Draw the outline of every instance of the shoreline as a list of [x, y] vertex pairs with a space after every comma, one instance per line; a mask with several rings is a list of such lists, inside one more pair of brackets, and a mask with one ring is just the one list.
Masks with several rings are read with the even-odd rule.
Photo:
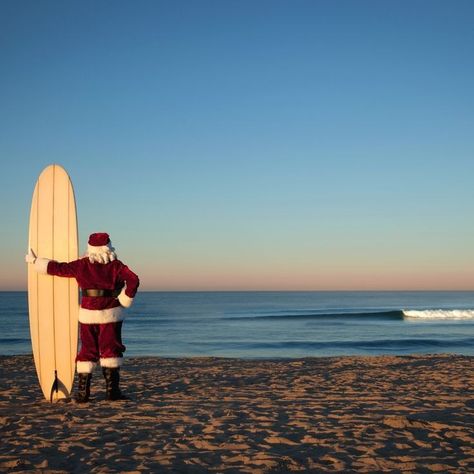
[[[211, 355], [188, 355], [184, 356], [154, 355], [128, 355], [128, 349], [124, 357], [124, 367], [127, 366], [127, 361], [136, 359], [163, 360], [188, 360], [201, 359], [224, 360], [250, 362], [291, 362], [318, 359], [342, 359], [355, 358], [366, 359], [389, 358], [444, 357], [456, 357], [472, 359], [474, 362], [474, 354], [455, 352], [414, 352], [403, 354], [378, 353], [370, 354], [350, 354], [342, 355], [338, 354], [334, 355], [287, 356], [275, 357], [266, 356], [254, 357], [242, 357]], [[34, 368], [33, 352], [28, 353], [6, 354], [0, 354], [0, 364], [2, 359], [30, 357]]]
[[226, 473], [315, 472], [466, 472], [474, 471], [474, 357], [449, 354], [382, 355], [251, 359], [194, 356], [185, 358], [135, 356], [125, 358], [122, 370], [122, 389], [131, 400], [120, 402], [103, 401], [104, 382], [97, 368], [92, 379], [92, 403], [80, 406], [71, 401], [51, 404], [42, 398], [31, 355], [0, 356], [0, 430], [3, 438], [0, 447], [0, 471], [45, 470], [57, 472], [222, 472]]

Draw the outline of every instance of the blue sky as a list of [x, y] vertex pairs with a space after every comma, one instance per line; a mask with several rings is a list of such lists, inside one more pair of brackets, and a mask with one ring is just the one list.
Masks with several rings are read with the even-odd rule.
[[64, 165], [75, 185], [82, 248], [90, 232], [108, 230], [123, 259], [140, 275], [145, 289], [474, 289], [473, 255], [474, 85], [474, 4], [469, 1], [161, 1], [5, 2], [0, 3], [0, 161], [0, 208], [2, 223], [0, 288], [25, 288], [26, 272], [22, 259], [26, 248], [29, 207], [34, 183], [43, 167], [53, 162]]

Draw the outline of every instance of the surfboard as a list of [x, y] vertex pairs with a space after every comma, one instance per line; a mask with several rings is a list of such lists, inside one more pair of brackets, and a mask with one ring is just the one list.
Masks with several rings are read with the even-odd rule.
[[[30, 331], [34, 361], [38, 378], [44, 397], [50, 401], [70, 397], [74, 379], [75, 367], [75, 357], [77, 352], [79, 296], [78, 286], [75, 279], [38, 274], [30, 263], [28, 269], [28, 296]], [[44, 168], [37, 181], [33, 193], [29, 224], [29, 246], [37, 256], [63, 262], [72, 261], [78, 259], [78, 239], [76, 206], [72, 183], [66, 171], [61, 166], [54, 164]]]

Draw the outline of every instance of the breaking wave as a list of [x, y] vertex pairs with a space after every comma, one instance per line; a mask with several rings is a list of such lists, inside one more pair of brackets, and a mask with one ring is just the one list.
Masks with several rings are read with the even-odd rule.
[[474, 320], [474, 309], [453, 309], [449, 310], [441, 309], [432, 309], [430, 310], [404, 310], [403, 313], [404, 317], [408, 319], [415, 319], [438, 320]]

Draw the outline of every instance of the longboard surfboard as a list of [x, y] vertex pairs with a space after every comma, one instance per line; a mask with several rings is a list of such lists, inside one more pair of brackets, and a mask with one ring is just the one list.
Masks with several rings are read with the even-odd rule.
[[[28, 265], [28, 295], [30, 330], [34, 360], [38, 378], [44, 397], [50, 401], [70, 397], [74, 379], [75, 363], [78, 341], [78, 325], [79, 293], [76, 279], [64, 278], [36, 273], [33, 265]], [[54, 164], [44, 168], [37, 181], [33, 192], [29, 224], [29, 246], [37, 256], [63, 262], [72, 261], [78, 259], [78, 239], [76, 206], [72, 183], [67, 173], [61, 166]]]

